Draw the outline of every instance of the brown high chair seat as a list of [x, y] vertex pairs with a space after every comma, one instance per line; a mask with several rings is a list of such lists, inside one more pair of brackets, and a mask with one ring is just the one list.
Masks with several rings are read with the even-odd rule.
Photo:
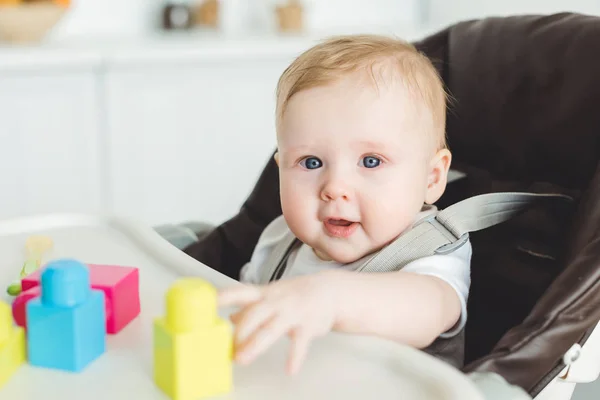
[[[469, 318], [466, 330], [466, 355], [464, 371], [468, 373], [480, 371], [494, 372], [535, 396], [565, 370], [565, 355], [575, 344], [583, 345], [600, 319], [600, 152], [600, 18], [566, 13], [549, 16], [525, 16], [468, 21], [456, 24], [415, 44], [434, 61], [454, 100], [449, 109], [447, 129], [450, 149], [453, 153], [453, 169], [466, 173], [466, 177], [451, 183], [437, 206], [443, 208], [462, 199], [482, 193], [513, 191], [566, 194], [574, 201], [536, 206], [513, 220], [471, 235], [473, 247], [472, 284], [468, 306]], [[185, 253], [237, 280], [241, 267], [247, 262], [263, 228], [281, 213], [278, 188], [278, 172], [274, 160], [269, 160], [255, 188], [236, 216], [202, 235], [197, 242], [185, 248]]]

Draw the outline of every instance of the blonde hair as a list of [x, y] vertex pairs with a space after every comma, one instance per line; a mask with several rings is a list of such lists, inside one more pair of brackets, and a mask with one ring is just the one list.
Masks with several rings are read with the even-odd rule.
[[279, 79], [277, 87], [276, 116], [278, 130], [289, 101], [298, 92], [315, 87], [326, 86], [347, 75], [362, 69], [370, 71], [374, 82], [377, 83], [372, 70], [377, 63], [386, 63], [394, 68], [410, 91], [417, 95], [431, 115], [438, 148], [447, 147], [445, 130], [447, 97], [443, 82], [431, 61], [408, 42], [390, 37], [374, 35], [349, 35], [331, 38], [307, 50], [292, 62]]

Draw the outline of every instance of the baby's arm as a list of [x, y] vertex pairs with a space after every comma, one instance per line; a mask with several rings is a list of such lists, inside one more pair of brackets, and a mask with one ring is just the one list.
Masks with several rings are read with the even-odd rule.
[[451, 336], [460, 330], [464, 324], [469, 282], [470, 245], [466, 245], [459, 256], [436, 256], [424, 258], [409, 264], [400, 272], [378, 273], [367, 274], [333, 270], [286, 280], [278, 281], [268, 285], [237, 286], [220, 292], [220, 306], [239, 306], [240, 310], [232, 316], [232, 321], [236, 326], [236, 360], [243, 363], [249, 363], [283, 335], [288, 335], [292, 340], [288, 362], [288, 371], [292, 373], [298, 370], [303, 361], [311, 340], [332, 330], [351, 333], [379, 336], [420, 348], [426, 347], [440, 335]]
[[402, 271], [398, 272], [371, 274], [341, 274], [332, 280], [337, 287], [338, 299], [335, 315], [334, 330], [350, 333], [372, 335], [397, 341], [418, 348], [425, 348], [443, 333], [455, 326], [461, 315], [461, 304], [456, 291], [445, 281], [435, 276]]
[[353, 298], [341, 304], [334, 329], [347, 332], [376, 335], [398, 341], [419, 348], [428, 347], [438, 336], [449, 337], [458, 333], [466, 322], [466, 305], [470, 284], [470, 265], [472, 250], [470, 242], [466, 243], [452, 254], [426, 257], [411, 262], [399, 272], [380, 274], [360, 275], [360, 282], [352, 282], [353, 278], [349, 276], [344, 290], [360, 290], [366, 294], [359, 299]]

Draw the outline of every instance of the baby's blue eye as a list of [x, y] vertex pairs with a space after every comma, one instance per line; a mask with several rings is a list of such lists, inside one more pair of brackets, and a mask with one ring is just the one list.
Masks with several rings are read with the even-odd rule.
[[379, 166], [381, 162], [381, 160], [376, 157], [370, 156], [366, 156], [368, 157], [364, 157], [362, 161], [363, 165], [367, 168], [374, 168]]
[[301, 161], [301, 165], [306, 168], [309, 169], [315, 169], [319, 168], [323, 165], [322, 164], [321, 160], [315, 157], [307, 157], [307, 158]]

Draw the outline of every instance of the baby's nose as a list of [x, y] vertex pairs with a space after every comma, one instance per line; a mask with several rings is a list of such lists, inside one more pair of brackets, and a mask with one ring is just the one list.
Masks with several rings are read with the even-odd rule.
[[346, 185], [340, 182], [330, 182], [324, 186], [321, 195], [322, 200], [326, 201], [343, 200], [349, 200], [349, 190]]

